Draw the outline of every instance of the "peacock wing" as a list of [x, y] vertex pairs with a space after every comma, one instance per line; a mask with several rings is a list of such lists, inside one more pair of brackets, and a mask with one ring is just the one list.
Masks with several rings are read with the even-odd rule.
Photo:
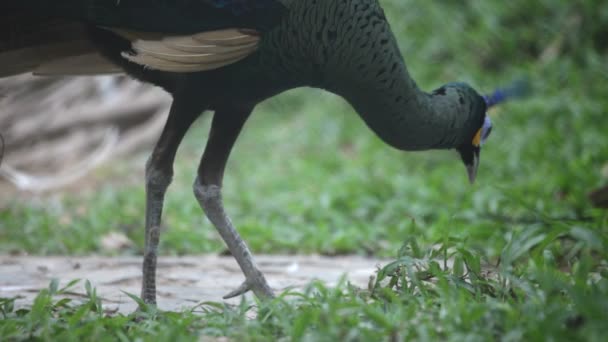
[[151, 38], [133, 31], [117, 30], [111, 30], [115, 33], [131, 41], [132, 51], [123, 52], [122, 56], [132, 62], [152, 69], [170, 72], [194, 72], [212, 70], [240, 61], [257, 50], [260, 38], [257, 32], [234, 29], [224, 29], [222, 30], [209, 31], [188, 35]]
[[258, 48], [259, 36], [279, 23], [286, 9], [279, 0], [184, 0], [180, 1], [160, 0], [63, 0], [59, 2], [44, 0], [8, 0], [0, 4], [0, 77], [29, 72], [47, 75], [84, 75], [112, 73], [121, 71], [104, 57], [99, 54], [97, 49], [89, 40], [86, 26], [91, 25], [106, 28], [131, 42], [133, 51], [125, 51], [122, 56], [132, 62], [154, 69], [176, 72], [186, 72], [212, 70], [237, 62], [251, 54]]

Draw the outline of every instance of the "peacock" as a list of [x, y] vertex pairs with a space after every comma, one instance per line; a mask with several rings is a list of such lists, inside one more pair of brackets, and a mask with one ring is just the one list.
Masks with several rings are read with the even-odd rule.
[[142, 299], [147, 303], [156, 304], [156, 265], [164, 196], [172, 180], [174, 159], [180, 142], [193, 122], [205, 111], [214, 112], [206, 147], [200, 161], [193, 187], [194, 194], [204, 212], [222, 237], [244, 274], [245, 282], [223, 298], [235, 297], [251, 290], [259, 298], [273, 297], [273, 292], [225, 210], [222, 199], [222, 179], [229, 155], [244, 124], [258, 103], [292, 88], [305, 87], [320, 88], [344, 98], [378, 137], [391, 147], [405, 151], [456, 149], [465, 166], [470, 183], [476, 179], [481, 147], [491, 133], [492, 125], [486, 113], [489, 107], [509, 97], [504, 91], [484, 97], [466, 83], [448, 83], [429, 93], [421, 90], [410, 76], [382, 7], [377, 0], [3, 0], [0, 6], [0, 77], [29, 72], [41, 75], [93, 75], [106, 73], [125, 72], [135, 78], [161, 87], [173, 96], [173, 101], [165, 127], [145, 166], [146, 207], [145, 212], [145, 247], [143, 261]]

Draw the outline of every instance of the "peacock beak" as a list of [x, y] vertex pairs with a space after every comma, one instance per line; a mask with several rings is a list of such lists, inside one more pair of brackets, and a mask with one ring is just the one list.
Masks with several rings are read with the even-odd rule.
[[457, 149], [459, 152], [463, 162], [465, 165], [470, 183], [474, 184], [477, 175], [479, 164], [481, 147], [488, 138], [492, 130], [492, 123], [489, 117], [487, 115], [482, 126], [473, 137], [471, 144], [467, 144]]
[[476, 178], [479, 165], [480, 153], [480, 147], [475, 147], [473, 153], [472, 163], [469, 164], [465, 163], [466, 168], [469, 180], [471, 184], [474, 184]]
[[462, 146], [457, 149], [464, 164], [467, 171], [468, 178], [471, 184], [474, 184], [477, 174], [479, 165], [480, 155], [480, 146], [470, 145], [465, 145], [467, 146]]

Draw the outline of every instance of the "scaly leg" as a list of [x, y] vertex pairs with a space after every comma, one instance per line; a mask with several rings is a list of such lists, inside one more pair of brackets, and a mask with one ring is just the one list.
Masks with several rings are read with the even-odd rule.
[[226, 108], [216, 111], [213, 120], [208, 142], [198, 170], [198, 176], [194, 184], [194, 193], [206, 215], [216, 228], [245, 275], [246, 280], [238, 289], [223, 297], [226, 299], [240, 295], [252, 289], [258, 298], [270, 298], [274, 296], [262, 273], [257, 267], [247, 246], [238, 233], [225, 211], [222, 203], [221, 188], [224, 171], [230, 152], [244, 124], [253, 109], [249, 108]]
[[141, 296], [145, 303], [156, 304], [156, 273], [157, 253], [159, 241], [161, 218], [165, 193], [172, 180], [174, 159], [178, 147], [185, 134], [191, 125], [204, 109], [201, 105], [195, 105], [189, 102], [182, 101], [177, 97], [173, 103], [166, 123], [162, 133], [146, 165], [146, 206], [145, 229], [145, 241], [143, 265], [143, 276]]

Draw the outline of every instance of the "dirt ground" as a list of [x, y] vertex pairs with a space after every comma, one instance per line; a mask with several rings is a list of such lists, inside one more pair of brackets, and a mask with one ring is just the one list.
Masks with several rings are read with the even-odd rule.
[[[0, 256], [0, 297], [19, 297], [15, 305], [21, 307], [29, 305], [40, 290], [48, 287], [50, 281], [55, 278], [60, 280], [60, 287], [75, 279], [83, 279], [67, 296], [76, 300], [85, 298], [84, 280], [88, 279], [97, 290], [106, 311], [128, 313], [135, 309], [136, 305], [124, 292], [138, 295], [141, 278], [141, 257], [46, 257]], [[208, 301], [221, 302], [223, 296], [240, 285], [244, 278], [234, 259], [228, 256], [203, 255], [182, 257], [160, 257], [157, 275], [158, 306], [164, 310], [178, 310], [192, 307], [201, 302]], [[373, 259], [353, 256], [341, 257], [301, 256], [258, 256], [256, 260], [276, 294], [290, 288], [303, 289], [313, 280], [319, 280], [328, 286], [335, 286], [343, 276], [354, 285], [365, 289], [378, 266], [385, 264], [387, 260]], [[224, 302], [236, 304], [240, 302], [240, 298], [234, 298]]]

